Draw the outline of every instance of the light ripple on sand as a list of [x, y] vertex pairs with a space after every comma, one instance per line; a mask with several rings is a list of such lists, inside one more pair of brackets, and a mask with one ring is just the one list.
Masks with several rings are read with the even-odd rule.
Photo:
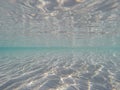
[[[50, 56], [42, 57], [41, 59], [40, 55], [37, 59], [37, 57], [31, 57], [32, 59], [28, 58], [33, 61], [29, 62], [24, 60], [24, 57], [23, 60], [22, 58], [19, 64], [24, 65], [26, 65], [25, 70], [26, 68], [31, 67], [32, 67], [31, 69], [27, 69], [26, 71], [28, 70], [28, 72], [21, 74], [15, 77], [9, 78], [9, 80], [4, 80], [0, 85], [0, 89], [2, 90], [7, 89], [5, 90], [15, 89], [15, 88], [19, 90], [27, 90], [25, 89], [39, 90], [43, 89], [44, 90], [59, 90], [63, 89], [67, 90], [80, 90], [78, 89], [87, 90], [92, 90], [96, 89], [100, 90], [101, 89], [106, 90], [106, 88], [110, 88], [108, 89], [111, 90], [114, 88], [118, 88], [119, 84], [119, 69], [115, 67], [118, 67], [117, 63], [115, 64], [114, 65], [113, 61], [109, 61], [99, 62], [95, 61], [95, 63], [94, 65], [91, 61], [90, 63], [89, 60], [86, 54], [86, 58], [85, 56], [81, 54], [78, 56], [80, 57], [74, 56], [79, 59], [73, 59], [71, 55], [69, 58], [69, 55], [65, 56], [65, 58], [63, 54], [63, 56], [58, 55], [54, 56], [54, 58]], [[9, 63], [11, 67], [10, 69], [13, 70], [14, 66], [18, 65], [19, 66], [18, 63], [13, 60], [14, 61]], [[5, 72], [2, 71], [2, 72], [4, 76], [0, 78], [1, 80], [6, 77], [8, 77]], [[14, 76], [16, 75], [9, 74], [9, 77]], [[107, 59], [107, 55], [103, 57], [105, 58], [103, 59]], [[112, 71], [115, 70], [114, 72], [116, 72], [113, 75]], [[92, 56], [88, 54], [89, 57], [92, 58]], [[29, 65], [28, 67], [27, 66], [28, 62], [30, 64]], [[20, 67], [18, 67], [14, 68], [16, 69]], [[95, 58], [95, 54], [93, 57]], [[9, 68], [5, 70], [9, 70]], [[17, 73], [12, 73], [15, 74]], [[69, 61], [70, 59], [70, 63]]]

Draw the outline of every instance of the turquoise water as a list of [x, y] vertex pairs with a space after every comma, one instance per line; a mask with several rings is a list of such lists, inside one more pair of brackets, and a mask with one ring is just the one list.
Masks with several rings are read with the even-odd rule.
[[120, 47], [115, 46], [117, 47], [115, 47], [103, 46], [99, 47], [0, 47], [0, 52], [7, 51], [30, 51], [28, 50], [32, 51], [30, 50], [37, 51], [35, 50], [42, 51], [59, 51], [57, 52], [62, 51], [88, 51], [86, 50], [90, 51], [88, 50], [93, 51], [110, 51], [108, 50], [119, 51], [120, 49]]
[[74, 53], [85, 52], [83, 53], [87, 52], [85, 53], [90, 52], [102, 53], [106, 53], [111, 52], [109, 53], [115, 52], [119, 53], [120, 51], [120, 47], [0, 47], [0, 52], [1, 56], [7, 54], [9, 55], [10, 54], [11, 56], [12, 52], [14, 56], [15, 53], [19, 55], [20, 53], [20, 56], [23, 52], [23, 54], [26, 53], [32, 53], [30, 54], [39, 53], [48, 53], [46, 52], [55, 53], [65, 53], [69, 54], [72, 53], [70, 54]]

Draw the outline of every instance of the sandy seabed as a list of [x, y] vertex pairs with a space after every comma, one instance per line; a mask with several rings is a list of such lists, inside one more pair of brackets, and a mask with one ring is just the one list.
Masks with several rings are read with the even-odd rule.
[[1, 56], [0, 57], [0, 90], [119, 90], [120, 86], [120, 59], [119, 61], [120, 55], [117, 51], [97, 52], [99, 51], [80, 52], [74, 53], [76, 52], [67, 53], [69, 52], [52, 52], [48, 51], [44, 52], [40, 52], [36, 51], [36, 53], [34, 52], [35, 53], [29, 51], [29, 53], [24, 51], [24, 53], [19, 52], [17, 55], [15, 50], [14, 52], [5, 54]]

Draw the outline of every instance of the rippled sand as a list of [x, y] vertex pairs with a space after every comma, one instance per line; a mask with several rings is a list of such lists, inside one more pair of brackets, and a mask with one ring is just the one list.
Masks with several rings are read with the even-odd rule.
[[51, 53], [46, 52], [42, 53], [44, 54], [38, 53], [31, 55], [27, 53], [26, 55], [21, 53], [21, 54], [14, 56], [14, 53], [13, 56], [4, 55], [4, 57], [0, 57], [0, 90], [119, 90], [120, 86], [120, 59], [119, 61], [120, 55], [116, 52], [101, 53], [91, 52], [80, 52], [75, 54], [71, 53]]

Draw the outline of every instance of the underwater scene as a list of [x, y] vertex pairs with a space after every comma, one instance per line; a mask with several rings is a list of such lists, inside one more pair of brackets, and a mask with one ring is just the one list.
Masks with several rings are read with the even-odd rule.
[[120, 90], [120, 0], [0, 0], [0, 90]]

